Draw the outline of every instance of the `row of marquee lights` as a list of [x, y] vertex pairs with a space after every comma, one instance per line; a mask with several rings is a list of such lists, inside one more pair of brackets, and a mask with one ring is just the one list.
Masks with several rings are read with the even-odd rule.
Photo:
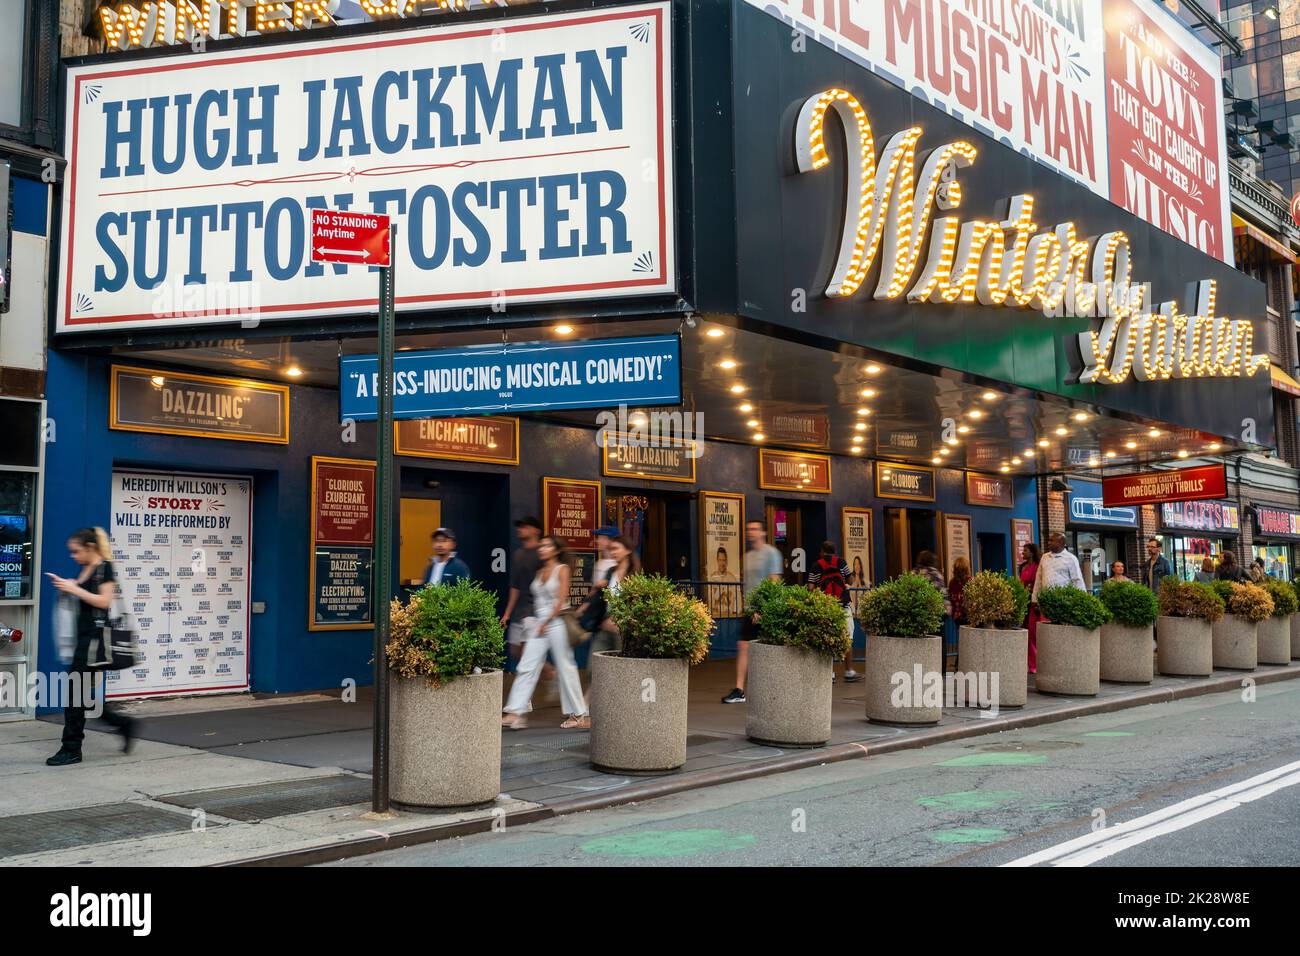
[[[825, 293], [831, 298], [855, 295], [879, 254], [882, 269], [873, 297], [881, 301], [905, 296], [910, 303], [964, 303], [1036, 309], [1048, 315], [1102, 319], [1100, 329], [1078, 334], [1084, 365], [1080, 382], [1121, 383], [1131, 375], [1138, 380], [1251, 375], [1270, 364], [1267, 355], [1254, 355], [1252, 322], [1215, 317], [1215, 281], [1198, 282], [1194, 314], [1183, 315], [1174, 301], [1162, 302], [1154, 312], [1149, 284], [1132, 280], [1129, 237], [1118, 230], [1093, 239], [1077, 237], [1075, 223], [1066, 222], [1041, 232], [1032, 220], [1034, 197], [1023, 194], [1010, 198], [1008, 219], [964, 222], [947, 215], [930, 223], [933, 207], [946, 212], [961, 206], [962, 190], [956, 171], [973, 163], [978, 150], [962, 140], [932, 150], [916, 177], [917, 148], [923, 129], [915, 126], [889, 137], [878, 164], [871, 125], [865, 109], [854, 95], [836, 87], [810, 97], [803, 104], [794, 135], [798, 168], [804, 174], [829, 165], [825, 139], [826, 114], [833, 109], [843, 122], [850, 144], [857, 137], [856, 169], [847, 176], [846, 206], [838, 259]], [[921, 260], [927, 232], [930, 241]]]
[[[114, 50], [193, 43], [198, 38], [265, 35], [332, 25], [341, 0], [171, 0], [133, 0], [129, 2], [104, 3], [97, 11], [100, 31], [109, 49]], [[364, 12], [375, 21], [488, 8], [535, 4], [540, 0], [356, 0]]]

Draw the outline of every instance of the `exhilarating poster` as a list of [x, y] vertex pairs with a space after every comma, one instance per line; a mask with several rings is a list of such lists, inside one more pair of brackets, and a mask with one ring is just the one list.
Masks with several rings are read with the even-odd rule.
[[745, 544], [743, 536], [744, 524], [744, 495], [704, 491], [700, 493], [699, 504], [702, 578], [706, 581], [706, 601], [711, 615], [716, 618], [739, 616], [743, 608], [742, 575]]
[[112, 517], [110, 533], [121, 594], [136, 622], [143, 659], [139, 666], [107, 675], [107, 697], [119, 698], [248, 690], [250, 678], [249, 656], [252, 483], [247, 477], [153, 472], [115, 471], [112, 475]]
[[57, 326], [59, 331], [138, 328], [353, 314], [376, 309], [376, 277], [369, 267], [312, 263], [308, 242], [311, 209], [391, 215], [397, 230], [393, 258], [400, 284], [399, 311], [661, 294], [676, 289], [670, 5], [657, 2], [469, 23], [448, 21], [392, 32], [243, 47], [69, 67], [64, 110], [68, 164], [63, 196]]
[[373, 461], [312, 457], [311, 537], [312, 553], [309, 565], [309, 630], [359, 630], [373, 626], [373, 573], [375, 509], [375, 466]]

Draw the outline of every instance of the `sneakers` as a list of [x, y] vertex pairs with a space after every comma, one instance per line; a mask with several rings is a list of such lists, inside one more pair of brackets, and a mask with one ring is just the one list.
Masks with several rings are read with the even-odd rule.
[[721, 702], [725, 704], [732, 704], [745, 703], [746, 699], [745, 692], [739, 688], [734, 688], [730, 693], [722, 698]]
[[844, 678], [846, 683], [851, 683], [858, 682], [864, 679], [864, 675], [851, 669], [845, 671]]
[[51, 757], [47, 759], [46, 766], [64, 766], [79, 763], [83, 760], [81, 753], [62, 749]]

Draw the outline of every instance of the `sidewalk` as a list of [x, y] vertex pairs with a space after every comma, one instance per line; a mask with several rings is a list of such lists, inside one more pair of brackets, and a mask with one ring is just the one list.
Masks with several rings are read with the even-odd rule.
[[504, 733], [501, 797], [493, 807], [447, 814], [397, 813], [380, 820], [370, 814], [370, 695], [363, 691], [354, 704], [324, 693], [279, 697], [257, 695], [133, 703], [128, 709], [142, 719], [142, 738], [130, 755], [121, 755], [118, 737], [94, 731], [87, 734], [84, 763], [70, 768], [46, 768], [44, 759], [58, 749], [59, 718], [0, 725], [0, 865], [217, 865], [244, 862], [308, 863], [485, 830], [503, 817], [513, 824], [772, 773], [1208, 693], [1239, 691], [1246, 676], [1258, 684], [1300, 678], [1300, 663], [1246, 673], [1221, 671], [1206, 679], [1157, 677], [1152, 685], [1103, 684], [1096, 698], [1064, 698], [1030, 693], [1027, 706], [990, 718], [968, 709], [946, 710], [938, 727], [890, 728], [865, 721], [863, 684], [834, 685], [833, 738], [825, 749], [789, 750], [752, 744], [744, 737], [745, 706], [719, 703], [732, 684], [732, 662], [715, 660], [692, 670], [687, 764], [680, 772], [650, 777], [609, 775], [591, 770], [587, 761], [588, 733], [559, 730], [559, 706], [537, 707], [528, 730]]

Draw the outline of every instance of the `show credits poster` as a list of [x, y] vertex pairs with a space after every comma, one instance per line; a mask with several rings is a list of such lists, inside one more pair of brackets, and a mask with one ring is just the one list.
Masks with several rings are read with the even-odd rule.
[[870, 587], [872, 583], [872, 512], [870, 508], [844, 507], [842, 511], [842, 527], [843, 551], [842, 556], [850, 569], [849, 583], [851, 587]]
[[708, 582], [706, 599], [710, 613], [714, 618], [739, 616], [743, 608], [742, 578], [745, 544], [743, 536], [744, 522], [744, 495], [701, 491], [699, 498], [701, 561], [704, 579]]
[[282, 319], [349, 314], [375, 306], [377, 279], [368, 267], [311, 263], [308, 210], [323, 208], [387, 214], [395, 219], [399, 309], [413, 310], [661, 293], [675, 289], [670, 30], [668, 2], [469, 23], [448, 23], [389, 33], [327, 39], [69, 68], [65, 103], [67, 175], [63, 196], [58, 331], [174, 326], [245, 318]]
[[312, 556], [310, 568], [310, 630], [364, 629], [373, 626], [373, 561], [375, 509], [375, 465], [368, 461], [312, 457]]
[[111, 494], [114, 565], [122, 596], [137, 625], [143, 662], [135, 668], [107, 674], [106, 695], [113, 699], [169, 694], [192, 694], [248, 690], [250, 677], [249, 658], [252, 487], [249, 478], [193, 474], [114, 471]]
[[799, 30], [792, 43], [819, 42], [981, 132], [1012, 147], [1213, 256], [1232, 264], [1229, 203], [1224, 175], [1226, 160], [1219, 56], [1156, 0], [745, 0]]

